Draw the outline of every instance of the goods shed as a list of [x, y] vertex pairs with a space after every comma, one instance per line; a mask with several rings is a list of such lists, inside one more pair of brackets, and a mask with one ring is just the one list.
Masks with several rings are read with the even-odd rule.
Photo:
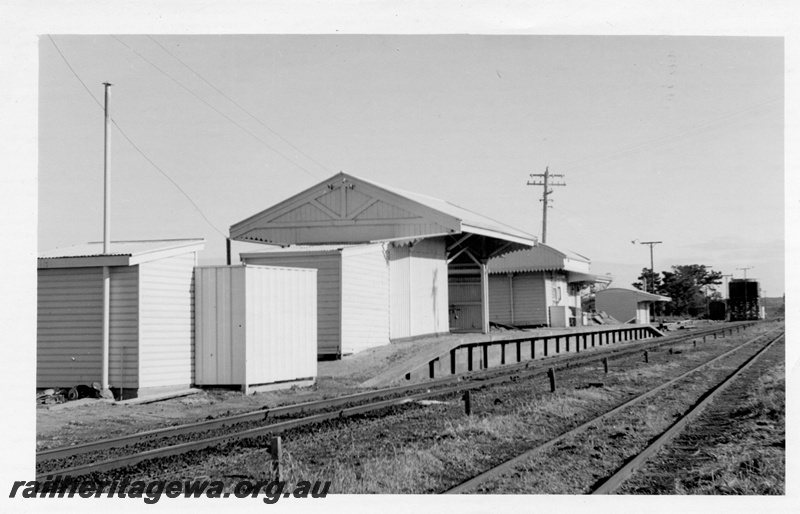
[[671, 298], [642, 291], [619, 288], [609, 288], [596, 292], [595, 297], [595, 309], [599, 312], [604, 312], [623, 323], [650, 324], [650, 305], [656, 302], [670, 302]]
[[238, 386], [245, 393], [313, 384], [316, 378], [317, 364], [317, 320], [316, 269], [305, 269], [241, 265], [237, 266], [206, 266], [196, 268], [195, 321], [195, 340], [196, 384], [202, 386]]
[[104, 274], [108, 274], [110, 286], [109, 348], [107, 366], [109, 383], [118, 395], [122, 392], [126, 398], [140, 394], [187, 387], [194, 383], [193, 354], [193, 305], [194, 271], [198, 253], [205, 245], [203, 238], [147, 241], [116, 241], [110, 243], [109, 253], [103, 254], [103, 243], [90, 243], [41, 253], [38, 259], [37, 336], [37, 388], [58, 388], [100, 382], [103, 371], [103, 330]]
[[[498, 323], [523, 327], [540, 326], [563, 327], [582, 325], [581, 300], [581, 290], [593, 283], [611, 280], [606, 277], [590, 274], [590, 259], [574, 252], [558, 250], [551, 246], [539, 243], [535, 248], [516, 251], [491, 259], [488, 264], [489, 272], [490, 320]], [[473, 275], [471, 283], [477, 282]]]
[[[380, 308], [369, 315], [381, 320], [382, 341], [449, 332], [448, 268], [452, 266], [475, 268], [481, 278], [478, 305], [482, 318], [478, 331], [489, 332], [488, 260], [508, 252], [534, 246], [537, 240], [533, 236], [443, 200], [382, 185], [348, 174], [340, 173], [232, 226], [229, 233], [232, 240], [261, 243], [285, 247], [280, 250], [243, 254], [242, 259], [249, 263], [305, 266], [310, 259], [330, 267], [334, 261], [346, 263], [349, 245], [365, 245], [367, 254], [374, 252], [375, 262], [379, 262], [376, 244], [382, 249], [384, 263], [367, 276], [388, 276], [388, 291], [380, 292], [381, 286], [372, 291], [380, 297]], [[360, 324], [345, 307], [352, 300], [346, 272], [339, 271], [340, 334], [346, 334], [346, 326]], [[380, 343], [379, 335], [373, 335], [372, 342], [348, 342], [340, 336], [338, 354], [346, 348], [358, 349]], [[319, 353], [333, 354], [337, 343], [329, 338]], [[334, 245], [317, 249], [301, 248], [310, 245]], [[324, 314], [319, 306], [320, 331]], [[322, 272], [317, 275], [320, 281], [327, 272]]]

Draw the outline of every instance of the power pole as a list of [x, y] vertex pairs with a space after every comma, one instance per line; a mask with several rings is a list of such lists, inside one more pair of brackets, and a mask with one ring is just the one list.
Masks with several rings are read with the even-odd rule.
[[543, 198], [540, 200], [543, 204], [542, 237], [541, 243], [546, 243], [547, 229], [547, 212], [549, 204], [552, 200], [548, 200], [548, 196], [554, 191], [548, 188], [551, 186], [566, 186], [566, 183], [550, 183], [549, 180], [551, 177], [558, 178], [564, 178], [564, 175], [560, 174], [550, 174], [547, 166], [544, 174], [530, 174], [531, 177], [540, 177], [543, 179], [539, 182], [535, 181], [528, 181], [527, 185], [543, 186]]
[[657, 244], [661, 244], [663, 241], [656, 241], [642, 242], [637, 239], [630, 242], [634, 244], [638, 243], [644, 245], [649, 245], [650, 249], [650, 274], [651, 272], [650, 280], [650, 284], [649, 288], [647, 283], [645, 286], [650, 293], [654, 293], [655, 288], [654, 279], [654, 270], [653, 251], [653, 247]]

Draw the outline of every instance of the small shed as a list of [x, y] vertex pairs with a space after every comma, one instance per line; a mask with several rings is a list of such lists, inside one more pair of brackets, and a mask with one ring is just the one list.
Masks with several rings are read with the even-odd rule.
[[638, 290], [632, 290], [620, 288], [608, 288], [595, 293], [595, 310], [604, 312], [623, 323], [650, 324], [650, 305], [656, 302], [670, 302], [671, 298]]
[[118, 396], [133, 397], [148, 392], [185, 388], [194, 383], [193, 362], [193, 309], [194, 271], [198, 253], [206, 244], [203, 239], [112, 241], [108, 253], [104, 255], [101, 241], [40, 253], [38, 261], [37, 332], [37, 388], [61, 388], [101, 381], [103, 365], [103, 276], [105, 267], [110, 277], [109, 383]]
[[563, 327], [582, 325], [581, 302], [581, 290], [596, 282], [607, 279], [590, 273], [590, 259], [574, 252], [558, 250], [551, 246], [539, 243], [534, 248], [516, 251], [491, 259], [488, 264], [489, 272], [490, 320], [498, 323], [524, 327], [540, 326]]
[[313, 269], [286, 268], [244, 265], [232, 266], [206, 266], [196, 268], [195, 328], [196, 384], [200, 386], [239, 386], [245, 394], [300, 385], [313, 385], [317, 372], [317, 272]]

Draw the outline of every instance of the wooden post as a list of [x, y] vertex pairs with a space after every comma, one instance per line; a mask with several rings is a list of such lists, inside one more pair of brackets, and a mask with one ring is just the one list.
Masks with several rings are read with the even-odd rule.
[[706, 343], [706, 337], [708, 336], [704, 335], [703, 338], [703, 343]]
[[695, 340], [693, 340], [693, 347], [696, 348], [697, 346], [697, 341]]
[[543, 340], [544, 346], [544, 350], [543, 354], [545, 357], [548, 356], [548, 339], [550, 338], [545, 337]]
[[468, 359], [467, 367], [467, 371], [473, 371], [473, 346], [468, 346], [467, 349], [467, 361]]
[[488, 344], [483, 344], [482, 347], [482, 367], [483, 369], [487, 369], [489, 367], [488, 362]]
[[604, 373], [607, 374], [608, 374], [608, 358], [603, 358], [602, 361], [604, 368]]
[[472, 415], [471, 414], [471, 394], [470, 390], [466, 390], [463, 395], [463, 399], [465, 407], [465, 414], [468, 416]]
[[450, 374], [455, 376], [456, 372], [456, 350], [451, 348], [450, 353]]
[[556, 390], [556, 382], [555, 371], [552, 367], [548, 369], [548, 376], [550, 383], [550, 390], [553, 394]]
[[645, 350], [644, 353], [644, 361], [645, 363], [649, 363], [649, 354], [647, 350]]
[[280, 436], [276, 436], [271, 439], [270, 444], [270, 450], [272, 473], [275, 481], [279, 482], [281, 481], [282, 467], [282, 442]]
[[558, 354], [560, 353], [560, 337], [558, 336], [556, 336], [556, 340], [555, 338], [556, 344], [555, 353]]
[[521, 362], [521, 341], [517, 341], [516, 344], [516, 362]]
[[435, 364], [437, 360], [438, 362], [438, 358], [435, 359], [430, 361], [429, 364], [429, 378], [431, 379], [435, 378]]

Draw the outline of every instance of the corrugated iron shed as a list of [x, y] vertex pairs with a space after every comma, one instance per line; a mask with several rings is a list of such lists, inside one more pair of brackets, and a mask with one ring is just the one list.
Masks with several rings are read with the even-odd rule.
[[64, 387], [100, 381], [103, 364], [103, 270], [107, 265], [110, 281], [110, 332], [108, 366], [110, 384], [116, 389], [123, 389], [126, 397], [144, 389], [154, 392], [160, 389], [185, 388], [193, 383], [193, 303], [194, 269], [198, 253], [205, 244], [203, 239], [112, 242], [109, 255], [102, 254], [102, 243], [91, 243], [42, 252], [38, 260], [37, 336], [37, 387]]

